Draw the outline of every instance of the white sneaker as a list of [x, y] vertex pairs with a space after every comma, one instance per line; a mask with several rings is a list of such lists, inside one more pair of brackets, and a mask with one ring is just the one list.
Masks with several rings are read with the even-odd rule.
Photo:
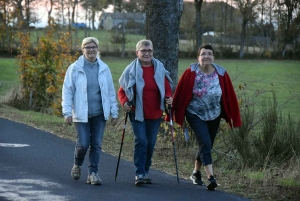
[[88, 183], [94, 185], [101, 185], [102, 180], [100, 178], [98, 174], [99, 173], [92, 172], [91, 175], [88, 175], [87, 182]]

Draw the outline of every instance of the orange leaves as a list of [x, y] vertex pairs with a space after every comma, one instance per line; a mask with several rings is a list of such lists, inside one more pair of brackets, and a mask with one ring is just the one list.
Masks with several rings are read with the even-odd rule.
[[17, 62], [19, 66], [20, 78], [24, 98], [26, 103], [30, 99], [28, 91], [33, 91], [33, 103], [39, 108], [53, 108], [55, 114], [61, 114], [61, 109], [60, 102], [57, 102], [61, 96], [61, 90], [65, 72], [68, 66], [77, 59], [77, 55], [72, 55], [72, 37], [70, 32], [63, 32], [57, 34], [54, 26], [49, 26], [47, 33], [39, 38], [37, 45], [34, 48], [30, 41], [29, 33], [24, 32], [17, 34], [20, 40], [19, 51], [17, 58]]
[[46, 90], [47, 93], [50, 94], [54, 94], [58, 92], [58, 91], [57, 87], [56, 87], [52, 85], [50, 85]]
[[243, 101], [243, 99], [241, 98], [239, 99], [238, 100], [238, 106], [240, 107], [242, 105]]

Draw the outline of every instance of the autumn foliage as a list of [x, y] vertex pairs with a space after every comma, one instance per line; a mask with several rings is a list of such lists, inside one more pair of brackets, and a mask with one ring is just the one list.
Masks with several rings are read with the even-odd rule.
[[72, 54], [72, 46], [71, 33], [67, 32], [60, 32], [58, 36], [54, 26], [50, 25], [46, 34], [39, 39], [35, 48], [30, 41], [30, 32], [19, 32], [18, 36], [20, 40], [20, 46], [18, 47], [19, 53], [17, 57], [17, 62], [19, 66], [20, 79], [21, 83], [21, 98], [24, 103], [28, 103], [31, 109], [52, 113], [59, 115], [61, 114], [61, 91], [65, 72], [68, 66], [76, 60], [77, 56]]

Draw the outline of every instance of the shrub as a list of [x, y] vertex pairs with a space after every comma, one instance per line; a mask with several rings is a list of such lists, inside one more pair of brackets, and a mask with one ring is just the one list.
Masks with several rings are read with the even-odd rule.
[[243, 164], [245, 166], [252, 168], [263, 168], [265, 169], [271, 166], [276, 166], [284, 164], [288, 162], [295, 157], [299, 156], [300, 150], [300, 139], [299, 135], [300, 129], [300, 121], [296, 122], [289, 117], [283, 118], [277, 105], [275, 93], [273, 91], [272, 101], [263, 102], [259, 113], [254, 114], [253, 109], [254, 106], [246, 107], [241, 110], [241, 114], [243, 123], [241, 129], [229, 131], [228, 136], [229, 143], [243, 161], [239, 161], [239, 165]]
[[[21, 85], [21, 95], [19, 95], [20, 103], [25, 103], [29, 104], [30, 108], [39, 111], [48, 112], [50, 107], [54, 110], [50, 113], [61, 115], [61, 105], [60, 107], [61, 99], [61, 90], [66, 68], [76, 59], [76, 55], [71, 56], [72, 44], [71, 38], [69, 32], [63, 33], [59, 33], [59, 37], [57, 40], [54, 35], [55, 31], [55, 25], [49, 27], [47, 34], [39, 39], [38, 43], [35, 49], [35, 53], [30, 52], [32, 48], [29, 38], [31, 34], [22, 32], [18, 34], [20, 41], [19, 53], [17, 57], [17, 62], [19, 66]], [[25, 108], [24, 104], [21, 104]]]

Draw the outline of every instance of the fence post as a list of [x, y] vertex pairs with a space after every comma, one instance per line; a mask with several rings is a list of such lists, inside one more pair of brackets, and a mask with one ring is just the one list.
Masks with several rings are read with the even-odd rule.
[[32, 98], [33, 92], [34, 91], [30, 90], [30, 94], [29, 107], [33, 106], [32, 105]]

